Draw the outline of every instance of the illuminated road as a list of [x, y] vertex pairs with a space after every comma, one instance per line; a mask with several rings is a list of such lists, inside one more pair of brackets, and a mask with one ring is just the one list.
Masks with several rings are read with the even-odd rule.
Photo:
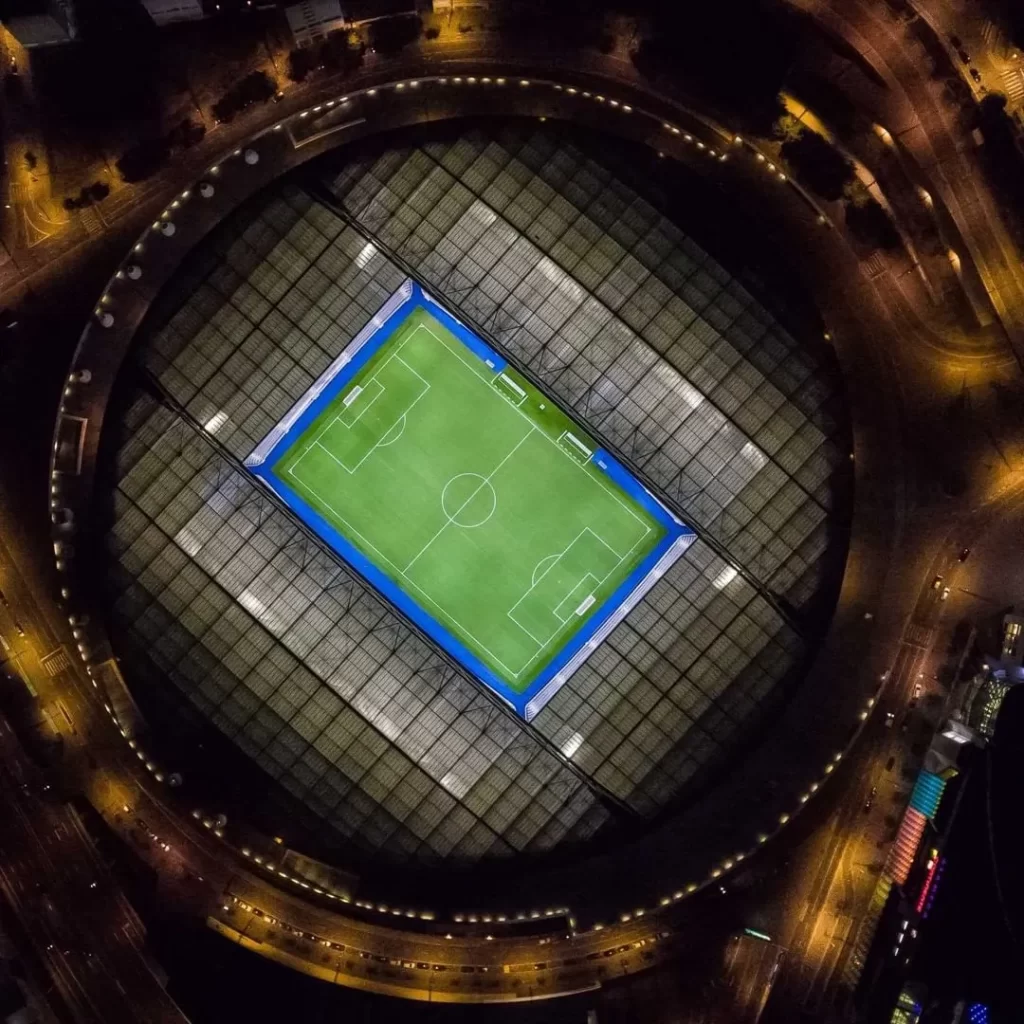
[[931, 184], [934, 194], [949, 211], [975, 263], [1020, 362], [1024, 366], [1024, 273], [1018, 252], [1007, 231], [973, 148], [941, 99], [941, 84], [921, 70], [917, 48], [911, 44], [905, 25], [885, 13], [884, 5], [873, 5], [862, 0], [787, 0], [793, 7], [805, 11], [855, 49], [886, 80], [887, 90], [862, 90], [855, 95], [868, 111], [875, 110], [884, 126]]
[[761, 1016], [786, 955], [784, 948], [778, 943], [750, 935], [737, 935], [730, 940], [726, 956], [725, 975], [732, 988], [734, 1002], [732, 1024], [757, 1024]]
[[[787, 953], [765, 1020], [790, 1021], [797, 1010], [816, 1022], [838, 1012], [849, 995], [856, 968], [850, 961], [854, 943], [920, 763], [909, 749], [922, 728], [929, 735], [946, 692], [935, 680], [941, 666], [957, 659], [947, 654], [954, 626], [964, 616], [977, 614], [973, 588], [991, 580], [992, 603], [1019, 593], [1020, 564], [1018, 557], [1024, 530], [1024, 490], [1016, 488], [997, 502], [984, 505], [961, 519], [935, 523], [933, 533], [940, 546], [906, 552], [908, 570], [922, 586], [915, 608], [896, 647], [884, 696], [873, 710], [863, 737], [837, 775], [832, 811], [795, 854], [782, 887], [786, 899], [766, 917]], [[969, 546], [969, 559], [960, 563], [959, 552]], [[943, 586], [951, 587], [948, 600], [941, 600]], [[943, 578], [939, 589], [932, 587], [937, 574]], [[893, 715], [892, 726], [885, 725], [888, 713]]]
[[56, 801], [53, 790], [23, 753], [9, 724], [0, 718], [0, 797], [8, 812], [0, 839], [0, 886], [48, 967], [65, 1003], [81, 1021], [180, 1022], [186, 1020], [164, 991], [143, 956], [144, 929], [117, 886], [109, 877], [71, 807]]

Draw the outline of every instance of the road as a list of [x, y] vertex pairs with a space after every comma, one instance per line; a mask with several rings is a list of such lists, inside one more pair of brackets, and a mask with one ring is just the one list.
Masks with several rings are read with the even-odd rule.
[[884, 6], [857, 0], [787, 0], [794, 7], [811, 15], [830, 31], [836, 33], [877, 71], [889, 87], [882, 91], [863, 83], [855, 95], [865, 110], [872, 111], [916, 167], [921, 177], [932, 185], [930, 190], [948, 211], [974, 261], [1020, 363], [1024, 366], [1024, 274], [1019, 253], [1005, 226], [974, 149], [941, 96], [942, 84], [921, 70], [923, 60], [901, 21], [886, 13]]
[[786, 954], [785, 949], [777, 942], [747, 934], [740, 934], [730, 939], [725, 961], [725, 975], [732, 988], [733, 1004], [732, 1024], [758, 1024]]
[[[864, 735], [842, 767], [831, 811], [792, 858], [792, 868], [782, 886], [786, 899], [758, 917], [786, 949], [786, 958], [766, 1013], [766, 1021], [798, 1019], [797, 1012], [817, 1022], [840, 1012], [859, 976], [856, 941], [861, 927], [871, 927], [869, 904], [880, 871], [921, 762], [910, 747], [933, 733], [948, 692], [948, 683], [939, 683], [940, 669], [957, 660], [949, 654], [954, 627], [965, 618], [973, 620], [1021, 594], [1019, 551], [1024, 529], [1024, 490], [1019, 488], [935, 527], [927, 541], [908, 554], [907, 569], [920, 585], [918, 599], [894, 653], [884, 693], [872, 712]], [[988, 589], [987, 607], [978, 608], [977, 586]], [[970, 549], [965, 561], [959, 559], [964, 549]]]
[[48, 967], [66, 1005], [72, 1008], [77, 1020], [102, 1022], [162, 1022], [180, 1024], [186, 1020], [165, 992], [144, 956], [145, 929], [115, 882], [110, 877], [70, 805], [58, 801], [52, 788], [24, 752], [9, 723], [0, 717], [0, 798], [8, 812], [0, 841], [0, 886]]

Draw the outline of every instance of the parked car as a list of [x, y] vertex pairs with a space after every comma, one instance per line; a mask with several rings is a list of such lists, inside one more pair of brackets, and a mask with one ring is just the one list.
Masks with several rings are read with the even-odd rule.
[[863, 810], [866, 814], [871, 809], [877, 792], [877, 787], [873, 786], [863, 806]]
[[970, 64], [971, 58], [969, 54], [962, 48], [958, 48], [957, 53], [961, 60], [965, 64]]
[[886, 728], [891, 728], [894, 722], [895, 717], [893, 712], [887, 712], [885, 716], [885, 724]]
[[950, 592], [950, 586], [944, 586], [941, 593], [940, 598], [941, 601], [945, 601], [949, 598]]
[[942, 584], [943, 580], [943, 575], [936, 575], [933, 580], [931, 585], [933, 590], [938, 590]]
[[961, 550], [957, 560], [962, 563], [970, 556], [971, 550], [969, 547], [966, 547]]

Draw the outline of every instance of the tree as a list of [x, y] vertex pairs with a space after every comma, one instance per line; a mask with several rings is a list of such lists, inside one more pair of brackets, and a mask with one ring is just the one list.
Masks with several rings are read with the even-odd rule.
[[73, 210], [85, 208], [103, 200], [109, 195], [110, 190], [108, 185], [103, 182], [95, 182], [82, 188], [77, 196], [65, 198], [63, 204], [66, 210]]
[[328, 69], [345, 73], [350, 73], [358, 69], [363, 63], [365, 46], [360, 35], [357, 31], [341, 30], [328, 34], [319, 51], [319, 64]]
[[893, 250], [900, 246], [901, 240], [898, 232], [891, 218], [881, 205], [872, 197], [865, 202], [856, 203], [851, 201], [846, 204], [845, 217], [847, 228], [856, 239], [866, 245], [885, 250]]
[[152, 176], [166, 164], [170, 156], [170, 147], [163, 137], [143, 140], [126, 151], [117, 162], [117, 167], [124, 181], [131, 183], [144, 180]]
[[858, 118], [857, 108], [844, 91], [832, 81], [819, 74], [801, 68], [791, 76], [788, 82], [789, 89], [805, 102], [838, 136], [848, 136], [856, 130]]
[[[799, 46], [801, 26], [783, 13], [774, 12], [755, 0], [734, 0], [725, 4], [661, 4], [652, 18], [650, 32], [633, 54], [634, 65], [642, 75], [666, 87], [686, 90], [689, 96], [753, 134], [768, 134], [781, 112], [779, 94]], [[743, 69], [741, 74], [728, 74], [723, 66], [720, 40], [728, 40], [729, 63]]]
[[370, 48], [384, 56], [395, 55], [406, 46], [418, 40], [423, 30], [422, 20], [417, 16], [399, 16], [380, 20], [370, 23]]
[[287, 75], [290, 80], [297, 83], [305, 81], [308, 76], [317, 66], [317, 49], [310, 47], [293, 49], [289, 54], [288, 59]]
[[178, 124], [164, 137], [168, 145], [173, 148], [187, 149], [195, 145], [205, 137], [206, 127], [201, 123], [195, 122], [189, 119], [185, 119]]
[[837, 201], [843, 196], [845, 188], [853, 180], [854, 168], [829, 142], [816, 132], [804, 129], [794, 140], [786, 141], [781, 148], [782, 156], [790, 166], [798, 180], [816, 194], [826, 200]]
[[275, 95], [275, 84], [264, 71], [254, 71], [235, 84], [212, 108], [214, 115], [219, 122], [228, 123], [239, 113], [248, 107], [259, 102], [265, 102]]

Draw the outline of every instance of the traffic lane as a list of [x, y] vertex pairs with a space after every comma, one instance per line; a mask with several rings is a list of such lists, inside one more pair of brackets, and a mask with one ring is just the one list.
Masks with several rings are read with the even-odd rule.
[[[886, 727], [883, 716], [877, 715], [866, 727], [860, 743], [844, 760], [834, 779], [834, 811], [814, 831], [796, 856], [796, 863], [781, 887], [775, 913], [779, 937], [790, 951], [782, 971], [790, 991], [816, 978], [827, 954], [833, 956], [829, 977], [842, 967], [842, 951], [823, 949], [820, 936], [832, 908], [839, 902], [850, 907], [841, 913], [843, 927], [851, 933], [871, 896], [884, 855], [881, 851], [892, 837], [893, 801], [905, 797], [901, 774], [894, 769], [902, 763], [903, 737], [897, 727]], [[914, 678], [924, 653], [902, 643], [894, 664], [895, 682]], [[847, 946], [846, 936], [839, 945]]]
[[10, 871], [5, 869], [6, 896], [65, 994], [75, 1005], [89, 1007], [91, 1020], [120, 1019], [119, 1007], [123, 1005], [123, 997], [104, 991], [105, 985], [93, 982], [84, 972], [85, 960], [77, 961], [75, 955], [89, 949], [85, 938], [71, 922], [63, 918], [55, 919], [58, 904], [50, 896], [39, 896], [40, 877], [49, 883], [59, 899], [63, 898], [53, 876], [52, 866], [40, 852], [38, 841], [20, 830], [7, 829], [4, 838], [5, 863], [26, 865], [20, 885], [15, 886], [10, 883]]
[[767, 1001], [781, 964], [786, 954], [781, 945], [742, 934], [731, 940], [726, 959], [726, 974], [733, 987], [734, 1001], [734, 1014], [731, 1019], [737, 1024], [756, 1024]]
[[1001, 509], [1000, 514], [984, 525], [970, 540], [971, 553], [952, 580], [953, 588], [950, 603], [952, 613], [985, 617], [996, 614], [1021, 600], [1024, 595], [1021, 585], [1021, 557], [1006, 557], [1011, 553], [1015, 554], [1024, 550], [1024, 499]]
[[22, 868], [22, 879], [16, 898], [22, 907], [21, 918], [33, 933], [42, 951], [48, 954], [55, 969], [68, 975], [103, 1020], [118, 1019], [126, 997], [134, 1007], [135, 1019], [150, 1019], [152, 1008], [159, 1009], [165, 998], [136, 944], [119, 907], [109, 901], [106, 889], [96, 884], [89, 871], [74, 863], [85, 855], [81, 847], [63, 851], [59, 862], [42, 836], [50, 823], [23, 822], [20, 837], [15, 833], [4, 837], [5, 862]]
[[[66, 968], [70, 957], [79, 956], [79, 968], [100, 969], [119, 993], [119, 1002], [129, 995], [141, 1011], [152, 1003], [163, 1013], [166, 997], [138, 947], [139, 935], [137, 918], [127, 911], [127, 901], [103, 879], [97, 878], [96, 854], [82, 831], [75, 827], [70, 809], [36, 800], [29, 785], [14, 778], [7, 769], [11, 758], [10, 744], [5, 744], [4, 772], [0, 773], [0, 789], [20, 829], [8, 829], [0, 841], [6, 853], [5, 862], [22, 876], [14, 885], [22, 899], [39, 901], [33, 921], [49, 933], [47, 952], [62, 957]], [[89, 998], [96, 1004], [103, 995], [89, 987]], [[101, 978], [100, 989], [107, 984]]]
[[[947, 603], [934, 585], [934, 575], [923, 587], [889, 673], [890, 693], [880, 704], [884, 717], [866, 734], [846, 787], [840, 787], [838, 810], [823, 850], [810, 851], [806, 869], [806, 898], [803, 904], [791, 902], [787, 909], [804, 908], [799, 921], [791, 914], [787, 929], [792, 935], [790, 964], [795, 962], [801, 978], [789, 980], [791, 989], [805, 983], [804, 998], [818, 991], [823, 999], [833, 976], [839, 973], [852, 945], [848, 941], [856, 922], [847, 914], [832, 916], [842, 924], [841, 938], [825, 949], [819, 942], [817, 959], [810, 954], [817, 930], [822, 927], [828, 895], [838, 885], [844, 900], [854, 882], [852, 857], [864, 857], [860, 867], [871, 866], [873, 870], [862, 874], [861, 899], [851, 901], [862, 908], [872, 890], [879, 858], [874, 847], [885, 847], [890, 839], [895, 799], [901, 808], [909, 787], [903, 786], [902, 770], [908, 758], [902, 731], [896, 727], [898, 713], [915, 699], [915, 690], [921, 685], [936, 635], [936, 625], [942, 620]], [[930, 569], [961, 566], [960, 551], [953, 552], [947, 536], [930, 562]], [[827, 979], [821, 983], [820, 971], [827, 966]], [[861, 820], [857, 812], [866, 810], [867, 817]], [[908, 642], [907, 635], [922, 642]], [[898, 763], [901, 773], [893, 773]], [[917, 626], [924, 634], [913, 632]]]

